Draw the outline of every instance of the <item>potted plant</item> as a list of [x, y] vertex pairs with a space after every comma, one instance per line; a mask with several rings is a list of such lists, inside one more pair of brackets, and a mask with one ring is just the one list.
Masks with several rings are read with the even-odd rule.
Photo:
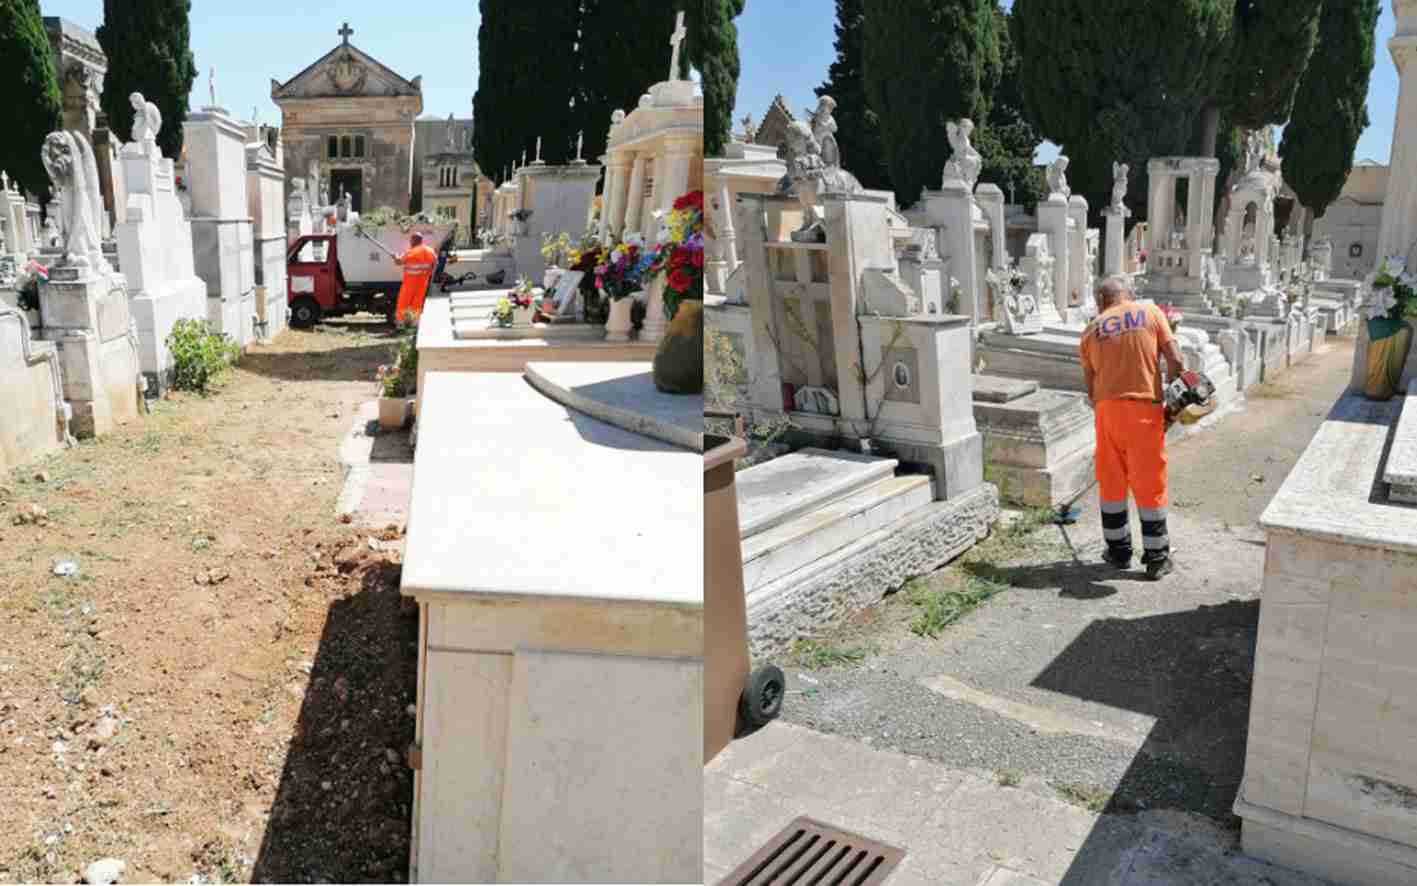
[[665, 277], [662, 293], [665, 315], [671, 322], [659, 344], [653, 366], [654, 381], [660, 390], [671, 393], [700, 393], [703, 386], [704, 220], [702, 190], [688, 193], [678, 198], [665, 219], [665, 233], [650, 268], [650, 274], [664, 273]]
[[1390, 256], [1371, 279], [1371, 295], [1366, 309], [1368, 339], [1363, 386], [1363, 395], [1372, 400], [1387, 401], [1397, 392], [1412, 345], [1413, 327], [1406, 319], [1417, 314], [1417, 277], [1406, 272], [1404, 259]]
[[632, 311], [635, 299], [641, 291], [647, 273], [655, 257], [652, 251], [644, 249], [638, 240], [630, 240], [601, 251], [594, 270], [595, 284], [598, 293], [609, 300], [609, 314], [606, 321], [606, 341], [627, 342], [633, 329]]
[[417, 361], [416, 336], [407, 334], [399, 343], [393, 364], [379, 366], [377, 376], [380, 389], [379, 410], [379, 422], [381, 429], [388, 431], [401, 429], [408, 421], [411, 399], [416, 390], [417, 378]]

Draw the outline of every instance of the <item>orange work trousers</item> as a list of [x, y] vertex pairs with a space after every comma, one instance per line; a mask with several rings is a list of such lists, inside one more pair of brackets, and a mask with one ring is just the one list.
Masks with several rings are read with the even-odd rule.
[[1166, 523], [1168, 502], [1164, 407], [1151, 401], [1118, 399], [1098, 401], [1095, 409], [1096, 447], [1096, 473], [1098, 478], [1104, 537], [1115, 554], [1131, 554], [1131, 534], [1129, 523], [1128, 492], [1135, 501], [1141, 522], [1145, 553], [1150, 557], [1166, 556], [1170, 549]]

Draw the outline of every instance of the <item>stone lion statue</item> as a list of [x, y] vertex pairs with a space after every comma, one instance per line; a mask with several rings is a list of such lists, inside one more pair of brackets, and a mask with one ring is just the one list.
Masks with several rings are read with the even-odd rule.
[[111, 269], [103, 254], [101, 244], [103, 207], [95, 156], [87, 140], [78, 132], [56, 131], [47, 136], [41, 151], [41, 159], [59, 195], [60, 229], [63, 233], [63, 258], [60, 265], [91, 268], [101, 273], [110, 273]]

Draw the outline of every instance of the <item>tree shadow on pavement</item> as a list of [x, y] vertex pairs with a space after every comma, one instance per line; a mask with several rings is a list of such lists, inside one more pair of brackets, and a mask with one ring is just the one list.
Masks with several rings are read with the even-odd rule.
[[399, 593], [400, 566], [361, 555], [336, 554], [332, 568], [359, 576], [359, 590], [331, 603], [252, 878], [256, 882], [390, 882], [407, 880], [413, 781], [404, 753], [414, 738], [414, 721], [404, 709], [416, 699], [417, 612]]
[[[1173, 809], [1203, 815], [1232, 828], [1239, 824], [1231, 812], [1243, 774], [1259, 606], [1259, 601], [1237, 601], [1180, 612], [1134, 618], [1105, 618], [1093, 622], [1031, 682], [1032, 686], [1156, 718], [1154, 726], [1102, 811], [1130, 814], [1145, 809]], [[1112, 841], [1100, 826], [1092, 834], [1063, 882], [1080, 885], [1095, 875], [1095, 869], [1082, 870], [1082, 864], [1104, 853]]]
[[1117, 588], [1103, 582], [1137, 577], [1105, 564], [1091, 564], [1070, 560], [1064, 560], [1051, 563], [1011, 567], [980, 561], [967, 562], [962, 565], [965, 571], [977, 577], [1025, 589], [1058, 589], [1061, 597], [1085, 600], [1100, 599], [1117, 594]]

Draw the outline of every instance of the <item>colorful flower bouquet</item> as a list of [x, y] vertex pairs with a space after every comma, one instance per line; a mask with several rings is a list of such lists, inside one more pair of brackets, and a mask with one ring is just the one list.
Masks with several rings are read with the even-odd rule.
[[534, 304], [534, 286], [529, 278], [522, 276], [515, 287], [499, 300], [493, 310], [492, 317], [493, 325], [502, 328], [511, 328], [515, 323], [517, 309], [523, 310], [532, 308]]
[[671, 211], [664, 220], [667, 231], [665, 238], [658, 246], [649, 269], [650, 275], [666, 273], [666, 281], [663, 296], [666, 315], [672, 319], [683, 300], [702, 300], [704, 292], [704, 226], [703, 193], [700, 189], [684, 195], [676, 200]]
[[643, 288], [655, 257], [655, 253], [644, 248], [639, 242], [631, 240], [600, 251], [594, 270], [596, 290], [612, 302], [632, 295]]

